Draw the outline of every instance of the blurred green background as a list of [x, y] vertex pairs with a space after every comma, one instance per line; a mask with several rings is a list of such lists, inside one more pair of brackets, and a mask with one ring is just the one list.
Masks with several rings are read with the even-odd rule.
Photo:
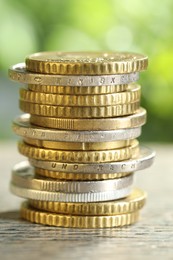
[[11, 139], [15, 137], [11, 130], [11, 121], [17, 114], [21, 113], [18, 109], [18, 85], [9, 81], [7, 77], [7, 70], [10, 65], [24, 61], [25, 56], [34, 52], [47, 50], [70, 51], [79, 51], [84, 50], [99, 51], [132, 51], [147, 54], [149, 57], [149, 67], [147, 72], [141, 73], [140, 82], [142, 85], [142, 104], [148, 111], [148, 120], [147, 124], [143, 129], [142, 140], [149, 141], [169, 142], [173, 141], [173, 20], [172, 16], [173, 12], [173, 0], [155, 1], [147, 0], [143, 1], [135, 0], [125, 0], [121, 1], [115, 0], [39, 0], [0, 0], [0, 139]]

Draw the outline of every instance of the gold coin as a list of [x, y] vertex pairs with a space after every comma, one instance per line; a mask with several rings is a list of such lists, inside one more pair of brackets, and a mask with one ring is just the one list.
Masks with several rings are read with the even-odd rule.
[[75, 118], [95, 118], [110, 117], [128, 115], [135, 113], [139, 108], [140, 106], [140, 102], [135, 102], [127, 104], [121, 104], [113, 106], [91, 107], [78, 107], [60, 106], [44, 105], [28, 102], [27, 102], [20, 100], [20, 104], [19, 105], [21, 110], [27, 113], [29, 113], [35, 115], [45, 116], [52, 117]]
[[108, 150], [126, 147], [131, 145], [133, 141], [134, 140], [124, 140], [108, 142], [102, 142], [88, 143], [70, 142], [62, 142], [50, 141], [27, 138], [24, 138], [25, 143], [26, 143], [30, 145], [42, 148], [54, 149], [61, 150], [81, 150], [85, 151], [100, 150]]
[[99, 180], [114, 179], [124, 177], [129, 175], [132, 174], [131, 172], [115, 173], [102, 174], [92, 173], [70, 173], [62, 172], [52, 171], [45, 169], [39, 168], [35, 168], [35, 173], [38, 175], [45, 177], [62, 180], [70, 180], [74, 181], [79, 180], [83, 181], [86, 180], [90, 181], [95, 180]]
[[102, 215], [100, 216], [109, 215], [114, 215], [130, 213], [141, 209], [144, 205], [146, 200], [146, 193], [143, 191], [139, 189], [134, 189], [131, 194], [127, 198], [112, 201], [102, 202], [75, 203], [53, 202], [47, 201], [29, 200], [29, 205], [37, 209], [46, 211], [51, 212], [63, 214], [78, 215], [90, 215], [94, 216], [95, 215], [97, 216]]
[[134, 139], [131, 145], [127, 147], [112, 150], [92, 151], [79, 151], [57, 150], [41, 148], [40, 148], [25, 144], [24, 142], [19, 142], [18, 146], [19, 152], [23, 155], [34, 159], [50, 161], [65, 162], [87, 163], [90, 163], [95, 162], [93, 163], [120, 161], [127, 160], [131, 158], [135, 158], [139, 153], [139, 142], [135, 139]]
[[80, 106], [84, 107], [91, 106], [111, 106], [121, 104], [125, 104], [132, 103], [138, 101], [140, 101], [141, 92], [141, 88], [139, 85], [135, 84], [131, 84], [130, 86], [129, 84], [127, 91], [125, 92], [116, 93], [112, 94], [96, 95], [72, 95], [48, 94], [41, 92], [35, 92], [24, 89], [20, 89], [20, 99], [26, 102], [28, 102], [46, 105], [67, 106]]
[[94, 95], [109, 94], [126, 91], [128, 87], [128, 85], [127, 84], [117, 85], [90, 86], [84, 86], [86, 87], [80, 86], [57, 86], [45, 85], [41, 85], [29, 84], [28, 87], [29, 90], [36, 92], [48, 93], [55, 94], [74, 95]]
[[124, 52], [110, 52], [106, 53], [100, 52], [71, 52], [73, 53], [67, 52], [39, 52], [41, 53], [30, 54], [26, 59], [26, 69], [30, 71], [35, 72], [49, 74], [61, 74], [80, 75], [119, 74], [126, 73], [130, 73], [140, 71], [147, 69], [148, 63], [148, 57], [140, 54]]
[[27, 202], [23, 202], [21, 208], [21, 217], [31, 222], [47, 225], [54, 226], [62, 227], [83, 228], [99, 228], [118, 227], [132, 224], [136, 222], [138, 220], [139, 216], [139, 211], [135, 211], [131, 213], [115, 215], [111, 216], [84, 216], [70, 215], [51, 213], [34, 209], [33, 207], [29, 206]]
[[146, 118], [147, 114], [145, 108], [141, 108], [132, 115], [120, 117], [110, 118], [93, 119], [95, 118], [89, 119], [81, 119], [61, 118], [49, 117], [33, 115], [30, 116], [30, 121], [32, 124], [44, 127], [52, 128], [70, 130], [90, 131], [103, 130], [112, 130], [130, 128], [138, 127], [144, 125], [146, 122]]

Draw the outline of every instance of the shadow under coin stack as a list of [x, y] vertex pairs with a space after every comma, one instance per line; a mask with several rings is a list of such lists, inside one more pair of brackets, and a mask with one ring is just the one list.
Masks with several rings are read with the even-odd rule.
[[20, 109], [27, 114], [18, 117], [13, 123], [13, 131], [23, 139], [18, 143], [19, 152], [28, 158], [29, 162], [21, 162], [15, 166], [12, 173], [11, 188], [12, 193], [27, 199], [21, 206], [21, 215], [24, 219], [41, 224], [65, 227], [90, 228], [118, 227], [135, 223], [139, 217], [139, 212], [144, 205], [146, 198], [146, 192], [133, 187], [133, 176], [135, 171], [145, 169], [152, 164], [155, 154], [148, 148], [140, 147], [136, 138], [141, 135], [141, 127], [146, 121], [146, 110], [140, 107], [141, 86], [136, 83], [139, 77], [139, 72], [146, 69], [148, 61], [147, 57], [139, 54], [129, 53], [74, 53], [44, 52], [30, 55], [26, 59], [26, 64], [18, 64], [9, 69], [9, 75], [12, 80], [25, 84], [20, 90]]

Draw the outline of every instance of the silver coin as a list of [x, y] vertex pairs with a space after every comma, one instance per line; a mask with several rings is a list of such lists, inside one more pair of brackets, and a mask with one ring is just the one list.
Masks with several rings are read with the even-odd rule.
[[17, 186], [17, 187], [36, 190], [43, 191], [55, 192], [72, 193], [93, 193], [114, 191], [116, 190], [123, 189], [131, 185], [132, 185], [133, 179], [133, 174], [127, 176], [122, 178], [114, 179], [110, 180], [92, 181], [59, 181], [51, 180], [53, 179], [35, 177], [34, 174], [34, 168], [26, 161], [25, 161], [18, 164], [13, 168], [12, 175], [12, 181], [11, 179], [12, 184]]
[[30, 115], [28, 114], [24, 114], [16, 119], [13, 123], [13, 130], [16, 134], [20, 136], [34, 139], [45, 140], [55, 141], [70, 142], [99, 142], [110, 141], [108, 142], [119, 140], [134, 139], [140, 136], [141, 132], [141, 127], [130, 128], [126, 129], [115, 130], [105, 131], [77, 131], [63, 130], [44, 128], [32, 125], [29, 123], [29, 119]]
[[81, 173], [85, 174], [86, 173], [90, 174], [91, 173], [102, 174], [119, 173], [128, 172], [132, 172], [142, 170], [151, 166], [154, 160], [155, 154], [155, 152], [146, 147], [140, 147], [140, 149], [139, 156], [135, 159], [126, 160], [126, 161], [107, 163], [93, 163], [89, 164], [73, 163], [64, 163], [45, 161], [30, 159], [29, 160], [32, 166], [39, 168], [44, 169], [51, 171], [63, 172], [70, 173]]
[[138, 72], [126, 74], [105, 75], [93, 76], [85, 76], [79, 75], [81, 76], [65, 75], [52, 75], [46, 74], [32, 73], [26, 70], [24, 62], [13, 66], [9, 69], [9, 75], [10, 79], [21, 83], [28, 84], [52, 85], [57, 86], [83, 86], [81, 87], [90, 86], [116, 85], [123, 84], [128, 84], [134, 82], [136, 82], [139, 78], [139, 74]]
[[104, 192], [99, 192], [79, 193], [68, 193], [54, 192], [42, 191], [24, 188], [19, 187], [11, 183], [10, 188], [11, 192], [17, 196], [29, 199], [45, 201], [69, 202], [97, 202], [114, 200], [121, 199], [129, 195], [130, 195], [132, 189], [131, 186], [129, 186], [125, 188], [117, 190], [113, 190]]

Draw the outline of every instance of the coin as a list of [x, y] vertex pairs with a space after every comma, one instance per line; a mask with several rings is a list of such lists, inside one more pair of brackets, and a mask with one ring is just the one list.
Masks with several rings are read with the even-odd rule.
[[[73, 95], [95, 95], [112, 94], [126, 91], [128, 87], [128, 84], [114, 85], [109, 85], [89, 86], [62, 86], [42, 85], [30, 84], [26, 87], [30, 90], [34, 92], [40, 92], [48, 94], [54, 94]], [[92, 76], [90, 77], [95, 77], [93, 76]]]
[[[17, 187], [26, 189], [43, 191], [54, 192], [58, 192], [75, 194], [81, 194], [81, 198], [83, 193], [88, 193], [110, 192], [118, 190], [123, 189], [132, 185], [133, 178], [132, 174], [128, 176], [121, 178], [109, 180], [93, 181], [67, 181], [53, 180], [49, 178], [40, 178], [36, 176], [34, 176], [34, 169], [27, 161], [23, 161], [14, 166], [12, 172], [12, 176], [11, 183]], [[89, 194], [87, 195], [90, 196]]]
[[70, 215], [51, 213], [46, 212], [34, 209], [34, 208], [28, 205], [28, 203], [24, 202], [21, 207], [21, 217], [31, 222], [37, 223], [45, 225], [56, 226], [61, 227], [82, 228], [102, 228], [115, 227], [119, 227], [132, 224], [136, 222], [139, 218], [139, 211], [135, 211], [131, 213], [115, 215], [111, 216], [82, 216]]
[[136, 111], [137, 112], [131, 115], [120, 117], [109, 118], [93, 119], [95, 118], [89, 119], [80, 119], [62, 118], [48, 117], [42, 116], [32, 115], [29, 117], [32, 124], [44, 127], [60, 129], [71, 130], [88, 131], [113, 130], [131, 128], [135, 127], [139, 127], [145, 124], [146, 122], [146, 115], [147, 117], [146, 111], [144, 108], [140, 108], [140, 109]]
[[64, 163], [53, 161], [52, 162], [39, 160], [31, 159], [29, 159], [30, 163], [35, 167], [55, 172], [54, 178], [56, 178], [56, 172], [59, 172], [59, 175], [64, 174], [72, 174], [73, 172], [74, 176], [76, 173], [85, 174], [106, 174], [121, 173], [125, 173], [137, 171], [145, 169], [151, 166], [154, 160], [155, 154], [155, 152], [150, 149], [146, 147], [140, 147], [139, 154], [140, 155], [136, 157], [138, 158], [126, 160], [120, 162], [100, 163], [85, 163], [87, 164], [79, 163]]
[[138, 101], [140, 101], [141, 89], [140, 85], [135, 84], [128, 85], [127, 91], [118, 93], [103, 95], [69, 95], [63, 94], [65, 95], [55, 94], [48, 94], [41, 92], [36, 92], [30, 91], [26, 89], [20, 89], [20, 100], [27, 102], [28, 102], [47, 105], [66, 106], [84, 107], [91, 106], [111, 106], [121, 104], [125, 104], [132, 103]]
[[[110, 88], [113, 93], [114, 88], [116, 91], [117, 89], [115, 85], [121, 85], [123, 86], [118, 86], [118, 91], [122, 90], [123, 92], [122, 87], [125, 91], [126, 86], [123, 87], [124, 84], [128, 84], [134, 82], [136, 82], [139, 78], [139, 73], [137, 72], [130, 73], [126, 74], [100, 75], [91, 76], [87, 75], [83, 76], [84, 75], [55, 75], [35, 73], [30, 72], [26, 70], [25, 63], [21, 63], [13, 66], [9, 69], [9, 76], [11, 80], [21, 83], [41, 86], [41, 85], [48, 86], [48, 91], [50, 88], [49, 86], [61, 86], [68, 87], [68, 86], [72, 87], [76, 86], [81, 87], [87, 87], [88, 92], [89, 91], [89, 87], [93, 86], [95, 91], [95, 86], [96, 86], [98, 90], [101, 85], [101, 89], [98, 93], [102, 94], [101, 90], [106, 88], [102, 87], [103, 86], [109, 86], [106, 90], [107, 92]], [[113, 85], [113, 89], [109, 87]], [[52, 89], [51, 87], [51, 91], [52, 93]], [[73, 91], [73, 87], [72, 90], [70, 91]]]
[[28, 138], [24, 138], [24, 142], [30, 145], [42, 148], [54, 149], [63, 150], [81, 150], [85, 151], [86, 150], [90, 151], [97, 150], [111, 150], [126, 147], [131, 145], [133, 139], [131, 140], [122, 140], [111, 142], [101, 142], [91, 143], [87, 143], [73, 142], [75, 143], [69, 142], [59, 142], [34, 139]]
[[80, 215], [105, 216], [124, 214], [130, 213], [142, 209], [146, 201], [146, 193], [143, 191], [139, 189], [135, 188], [129, 196], [123, 199], [116, 200], [112, 201], [91, 203], [90, 202], [86, 203], [73, 203], [53, 202], [43, 201], [33, 200], [29, 200], [29, 205], [37, 209], [61, 214]]
[[131, 185], [128, 186], [121, 189], [107, 191], [105, 192], [98, 192], [78, 193], [69, 193], [55, 192], [43, 191], [31, 189], [23, 188], [12, 183], [11, 182], [10, 188], [11, 192], [15, 195], [24, 198], [36, 200], [50, 201], [69, 202], [95, 202], [104, 201], [115, 200], [127, 197], [130, 194], [131, 190]]
[[26, 65], [26, 69], [33, 72], [49, 74], [54, 74], [87, 75], [110, 74], [129, 73], [146, 70], [148, 65], [148, 57], [140, 54], [124, 52], [110, 52], [106, 53], [100, 52], [54, 52], [42, 52], [38, 53], [32, 54], [25, 59]]
[[122, 129], [106, 131], [78, 131], [62, 130], [52, 129], [35, 126], [29, 123], [30, 115], [26, 114], [24, 114], [15, 119], [12, 126], [13, 127], [13, 131], [18, 135], [23, 137], [28, 138], [43, 140], [55, 141], [74, 142], [108, 142], [122, 140], [133, 139], [139, 137], [141, 133], [141, 127], [136, 127], [132, 128]]
[[115, 105], [116, 106], [101, 106], [89, 107], [67, 106], [61, 106], [45, 105], [28, 102], [22, 101], [24, 100], [19, 100], [19, 106], [22, 111], [26, 113], [29, 113], [35, 115], [45, 116], [52, 117], [73, 118], [98, 118], [113, 117], [118, 116], [129, 115], [134, 113], [138, 110], [140, 106], [140, 102], [138, 101], [132, 103]]
[[19, 142], [18, 145], [19, 152], [23, 155], [28, 157], [31, 158], [46, 161], [52, 161], [63, 162], [68, 163], [66, 162], [85, 163], [90, 163], [111, 162], [127, 160], [128, 159], [137, 157], [137, 156], [139, 152], [139, 144], [137, 140], [133, 140], [131, 145], [127, 147], [112, 150], [90, 151], [78, 151], [60, 150], [41, 148], [35, 147], [27, 144], [23, 142]]
[[[129, 175], [133, 172], [128, 172], [110, 173], [103, 174], [97, 173], [82, 173], [70, 172], [72, 173], [66, 172], [59, 172], [51, 170], [49, 170], [41, 168], [33, 168], [35, 169], [35, 173], [38, 175], [49, 178], [63, 180], [71, 180], [73, 181], [78, 180], [82, 181], [87, 180], [91, 181], [94, 180], [103, 180], [121, 178]], [[34, 162], [33, 165], [35, 162], [34, 160]]]

